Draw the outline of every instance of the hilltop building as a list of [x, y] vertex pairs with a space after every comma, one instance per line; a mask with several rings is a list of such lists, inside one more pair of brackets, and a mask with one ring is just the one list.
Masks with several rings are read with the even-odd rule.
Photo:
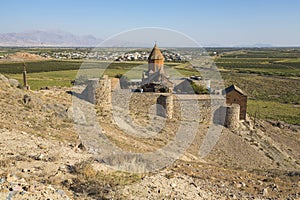
[[238, 104], [240, 107], [240, 115], [239, 119], [242, 120], [246, 120], [247, 101], [247, 95], [239, 88], [235, 85], [230, 85], [232, 86], [227, 87], [224, 92], [225, 92], [226, 96], [226, 104], [230, 105], [234, 104]]
[[143, 72], [142, 77], [142, 87], [145, 92], [170, 92], [171, 87], [172, 88], [173, 84], [168, 78], [165, 74], [164, 69], [164, 57], [160, 50], [157, 46], [157, 44], [155, 44], [148, 58], [148, 70]]

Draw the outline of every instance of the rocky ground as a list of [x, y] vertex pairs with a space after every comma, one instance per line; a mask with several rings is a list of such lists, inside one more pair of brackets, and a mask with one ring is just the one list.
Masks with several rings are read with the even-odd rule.
[[[71, 88], [52, 88], [48, 90], [34, 91], [25, 91], [17, 88], [15, 84], [0, 74], [0, 199], [167, 199], [300, 199], [300, 136], [299, 127], [278, 122], [252, 121], [244, 122], [239, 130], [233, 132], [224, 128], [217, 143], [208, 156], [200, 159], [198, 155], [199, 149], [209, 126], [206, 117], [202, 117], [194, 140], [184, 154], [176, 161], [161, 169], [146, 173], [133, 173], [118, 171], [107, 166], [105, 162], [98, 159], [89, 152], [74, 129], [72, 117], [74, 110], [71, 109], [72, 101], [71, 95], [67, 92]], [[176, 130], [176, 121], [169, 121], [167, 126], [161, 130], [162, 134], [147, 138], [139, 138], [127, 134], [115, 124], [101, 121], [102, 132], [121, 148], [130, 151], [143, 152], [152, 151], [160, 148], [173, 137]], [[147, 118], [143, 110], [139, 112], [135, 107], [130, 115], [139, 124], [145, 125], [151, 118]], [[130, 100], [136, 105], [139, 100], [145, 102], [141, 96], [137, 95]], [[157, 131], [157, 127], [152, 127], [151, 131]], [[203, 102], [202, 107], [208, 106]]]

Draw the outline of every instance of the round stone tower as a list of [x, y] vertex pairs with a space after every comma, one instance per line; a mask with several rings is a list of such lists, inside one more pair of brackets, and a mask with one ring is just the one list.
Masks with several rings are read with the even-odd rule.
[[226, 110], [226, 114], [225, 121], [224, 125], [228, 128], [232, 130], [239, 128], [240, 122], [239, 118], [240, 114], [240, 106], [237, 104], [231, 104], [233, 105], [229, 105], [225, 106]]
[[111, 83], [111, 79], [109, 79], [107, 75], [105, 75], [99, 80], [99, 84], [95, 92], [95, 104], [99, 114], [102, 116], [110, 116], [112, 107], [112, 102]]

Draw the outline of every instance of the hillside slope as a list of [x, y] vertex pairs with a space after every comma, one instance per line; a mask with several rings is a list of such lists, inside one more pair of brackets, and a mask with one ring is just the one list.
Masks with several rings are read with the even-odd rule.
[[[26, 91], [10, 86], [9, 81], [0, 74], [0, 199], [106, 199], [215, 199], [296, 199], [300, 197], [299, 166], [300, 154], [299, 128], [273, 125], [265, 121], [245, 122], [241, 128], [235, 132], [224, 129], [216, 145], [207, 157], [200, 159], [198, 155], [199, 148], [207, 131], [209, 115], [203, 118], [193, 142], [182, 157], [171, 165], [150, 173], [130, 173], [113, 170], [86, 150], [87, 146], [82, 145], [78, 135], [74, 129], [71, 113], [72, 97], [66, 92], [71, 88], [53, 88], [49, 90], [33, 91]], [[143, 152], [160, 148], [173, 137], [176, 129], [176, 120], [163, 128], [163, 134], [150, 138], [138, 138], [127, 134], [114, 123], [102, 121], [101, 125], [107, 136], [121, 148]], [[151, 101], [144, 101], [147, 96], [137, 94], [132, 96], [130, 101], [136, 105], [141, 101], [144, 106], [135, 106], [132, 110], [131, 117], [139, 124], [147, 123], [145, 107], [151, 106]], [[118, 109], [122, 110], [121, 104]]]

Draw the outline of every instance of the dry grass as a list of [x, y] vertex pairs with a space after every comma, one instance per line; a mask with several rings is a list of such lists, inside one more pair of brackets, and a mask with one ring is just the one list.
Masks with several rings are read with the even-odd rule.
[[63, 185], [69, 189], [79, 194], [88, 198], [96, 197], [98, 199], [109, 199], [110, 194], [114, 194], [114, 199], [122, 199], [122, 196], [116, 196], [115, 191], [118, 186], [122, 186], [131, 184], [140, 180], [144, 176], [140, 174], [135, 174], [117, 171], [108, 172], [100, 171], [95, 170], [92, 164], [94, 160], [83, 161], [78, 163], [73, 166], [70, 166], [69, 171], [77, 177], [73, 179], [71, 183], [67, 181], [63, 182]]

